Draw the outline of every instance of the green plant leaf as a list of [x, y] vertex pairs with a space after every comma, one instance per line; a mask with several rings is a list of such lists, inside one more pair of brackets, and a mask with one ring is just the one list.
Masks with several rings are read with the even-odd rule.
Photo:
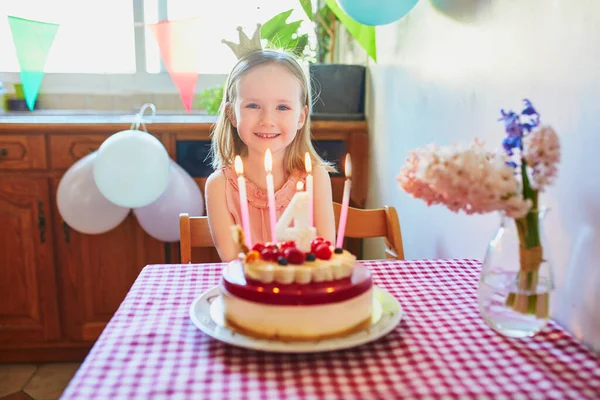
[[303, 55], [301, 54], [305, 51], [304, 50], [308, 44], [309, 39], [308, 34], [303, 34], [297, 38], [297, 41], [293, 50], [293, 53], [298, 56], [298, 57]]
[[302, 21], [297, 21], [284, 26], [271, 37], [268, 41], [280, 48], [288, 49], [295, 46], [299, 38], [292, 35], [296, 34], [299, 27]]
[[261, 38], [266, 39], [271, 47], [283, 49], [290, 51], [297, 55], [301, 55], [309, 41], [307, 36], [305, 41], [302, 35], [298, 35], [298, 30], [302, 22], [301, 20], [288, 23], [286, 21], [293, 11], [293, 9], [290, 9], [275, 16], [265, 23], [261, 29]]
[[324, 0], [327, 5], [334, 13], [340, 22], [345, 26], [348, 31], [365, 50], [370, 57], [375, 61], [377, 61], [376, 48], [376, 36], [375, 27], [361, 24], [350, 17], [338, 6], [336, 0]]
[[262, 25], [261, 30], [261, 38], [268, 40], [273, 37], [273, 35], [277, 33], [283, 27], [287, 25], [286, 21], [293, 11], [293, 9], [291, 9], [278, 14], [273, 17]]
[[223, 95], [223, 85], [219, 84], [212, 87], [207, 88], [197, 95], [197, 104], [200, 108], [205, 109], [208, 115], [216, 115], [218, 114]]
[[299, 0], [300, 3], [309, 20], [314, 21], [312, 6], [311, 0]]

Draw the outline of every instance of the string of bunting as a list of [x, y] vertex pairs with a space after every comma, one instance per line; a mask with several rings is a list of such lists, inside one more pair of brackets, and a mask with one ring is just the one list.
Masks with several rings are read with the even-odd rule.
[[[171, 78], [178, 90], [185, 110], [190, 113], [196, 84], [198, 77], [198, 67], [201, 63], [198, 37], [200, 17], [181, 20], [167, 20], [152, 24], [148, 24], [158, 45], [161, 58]], [[33, 110], [44, 75], [44, 67], [61, 24], [26, 19], [13, 16], [7, 16], [20, 69], [20, 78], [28, 108]]]
[[[200, 40], [200, 17], [193, 17], [180, 20], [166, 20], [151, 24], [135, 23], [134, 26], [149, 26], [158, 45], [161, 58], [172, 80], [177, 87], [186, 112], [190, 112], [198, 75], [198, 67], [201, 61]], [[33, 110], [44, 74], [44, 67], [60, 24], [8, 16], [9, 23], [20, 68], [20, 76], [28, 108]], [[371, 0], [367, 3], [363, 0], [325, 0], [326, 4], [341, 22], [347, 25], [348, 20], [353, 20], [367, 26], [388, 24], [403, 17], [416, 5], [419, 0]], [[349, 28], [350, 33], [360, 41], [361, 33]], [[372, 35], [368, 35], [374, 42], [375, 38], [373, 30]]]

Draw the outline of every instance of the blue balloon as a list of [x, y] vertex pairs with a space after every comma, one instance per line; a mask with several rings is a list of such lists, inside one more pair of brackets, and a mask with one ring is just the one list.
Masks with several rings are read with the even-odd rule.
[[403, 17], [417, 4], [418, 0], [338, 0], [339, 5], [347, 15], [361, 24], [373, 26], [389, 24]]

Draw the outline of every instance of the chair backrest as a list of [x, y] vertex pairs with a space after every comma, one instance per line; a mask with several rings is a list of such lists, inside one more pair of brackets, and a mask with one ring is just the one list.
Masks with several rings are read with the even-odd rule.
[[[365, 238], [384, 237], [386, 248], [386, 257], [403, 260], [404, 254], [399, 220], [395, 208], [390, 206], [385, 206], [381, 208], [365, 210], [349, 207], [345, 236], [353, 238]], [[214, 247], [207, 216], [190, 216], [186, 212], [179, 215], [180, 225], [180, 249], [181, 263], [191, 263], [191, 247]], [[341, 210], [341, 204], [334, 202], [335, 222], [337, 227]]]
[[208, 218], [205, 216], [194, 216], [190, 217], [188, 213], [182, 213], [179, 215], [180, 229], [180, 251], [181, 263], [191, 263], [191, 253], [192, 247], [214, 247], [214, 245], [208, 222]]
[[[400, 226], [398, 216], [394, 207], [390, 206], [385, 206], [375, 209], [361, 209], [349, 207], [345, 231], [345, 237], [358, 238], [366, 238], [383, 237], [386, 245], [386, 257], [400, 260], [404, 260], [404, 253]], [[334, 208], [336, 227], [338, 226], [341, 210], [341, 204], [334, 202]]]

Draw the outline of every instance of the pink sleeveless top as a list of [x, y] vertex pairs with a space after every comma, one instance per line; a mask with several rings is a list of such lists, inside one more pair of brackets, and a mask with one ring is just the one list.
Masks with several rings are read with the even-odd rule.
[[[259, 188], [253, 183], [246, 179], [246, 185], [251, 233], [251, 238], [253, 243], [260, 242], [265, 243], [271, 241], [269, 212], [267, 192]], [[235, 222], [241, 226], [241, 218], [239, 192], [237, 177], [233, 166], [221, 168], [227, 179], [226, 188], [226, 193], [227, 207]], [[295, 171], [275, 194], [276, 216], [278, 220], [296, 192], [296, 185], [300, 180], [305, 186], [306, 172]]]

